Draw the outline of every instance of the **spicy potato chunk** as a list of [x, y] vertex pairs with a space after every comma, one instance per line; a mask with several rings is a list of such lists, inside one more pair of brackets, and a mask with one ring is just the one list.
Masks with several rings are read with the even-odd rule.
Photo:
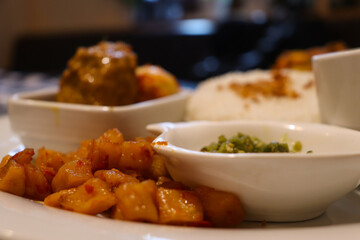
[[0, 190], [3, 191], [11, 193], [19, 196], [23, 196], [25, 192], [25, 170], [23, 165], [18, 163], [18, 162], [10, 158], [4, 166], [0, 168]]
[[25, 164], [30, 163], [33, 159], [34, 154], [35, 154], [34, 150], [30, 148], [25, 148], [24, 150], [17, 153], [13, 156], [12, 155], [11, 159], [16, 161], [17, 162], [21, 164]]
[[114, 128], [112, 128], [103, 133], [97, 140], [100, 141], [105, 141], [117, 144], [122, 144], [124, 141], [123, 135], [118, 129]]
[[77, 152], [68, 154], [68, 158], [78, 159], [82, 159], [87, 158], [91, 163], [93, 172], [102, 169], [109, 169], [117, 167], [121, 157], [122, 151], [121, 145], [124, 141], [122, 133], [118, 129], [114, 128], [110, 129], [100, 136], [99, 138], [91, 140], [86, 140], [82, 142], [80, 147]]
[[205, 217], [210, 221], [213, 226], [218, 227], [233, 227], [242, 222], [245, 216], [245, 212], [242, 204], [238, 197], [234, 194], [227, 192], [216, 190], [208, 187], [200, 186], [194, 189], [200, 198], [204, 208]]
[[33, 158], [32, 158], [34, 154], [34, 150], [30, 148], [25, 148], [24, 150], [17, 153], [13, 156], [7, 155], [2, 159], [0, 166], [0, 190], [8, 192], [19, 196], [23, 196], [25, 192], [25, 177], [26, 179], [24, 164], [27, 164], [31, 162]]
[[117, 167], [119, 162], [121, 158], [122, 151], [121, 144], [114, 143], [106, 141], [95, 141], [94, 144], [93, 150], [89, 156], [89, 160], [90, 159], [92, 163], [92, 167], [93, 171], [94, 171], [102, 169], [109, 169]]
[[76, 160], [82, 159], [86, 159], [87, 158], [89, 154], [89, 149], [90, 151], [92, 147], [91, 143], [96, 140], [91, 139], [93, 140], [85, 140], [81, 142], [80, 147], [76, 150], [78, 151], [72, 151], [65, 154], [65, 156], [67, 160], [66, 162]]
[[9, 155], [7, 155], [3, 157], [0, 163], [0, 168], [4, 167], [8, 162], [11, 158], [11, 156]]
[[51, 187], [48, 181], [41, 171], [35, 166], [32, 164], [25, 164], [24, 166], [26, 179], [25, 180], [25, 197], [30, 198], [36, 200], [44, 200], [44, 198], [50, 194], [51, 194]]
[[118, 166], [118, 170], [133, 170], [139, 172], [143, 174], [147, 174], [152, 164], [152, 157], [154, 153], [150, 143], [146, 141], [125, 141], [122, 145], [122, 152], [121, 159]]
[[1, 164], [2, 166], [0, 169], [0, 190], [1, 190], [21, 196], [25, 195], [26, 197], [38, 200], [42, 200], [51, 193], [51, 189], [47, 180], [39, 169], [31, 163], [34, 154], [34, 150], [26, 148], [22, 151], [18, 153], [11, 157], [8, 155], [4, 157]]
[[114, 188], [124, 183], [137, 183], [140, 181], [134, 176], [123, 173], [120, 171], [116, 169], [112, 169], [110, 170], [99, 170], [94, 173], [94, 176], [108, 183], [111, 188]]
[[157, 192], [157, 204], [159, 208], [159, 219], [160, 223], [167, 224], [195, 224], [203, 221], [203, 209], [202, 204], [200, 200], [194, 192], [186, 190], [168, 189], [160, 187]]
[[92, 162], [92, 167], [94, 171], [101, 169], [109, 169], [117, 167], [119, 161], [121, 157], [122, 151], [121, 145], [123, 144], [124, 140], [122, 133], [118, 129], [114, 128], [108, 130], [95, 140], [92, 154], [90, 154], [90, 158]]
[[158, 188], [160, 187], [168, 189], [188, 190], [190, 189], [182, 183], [181, 182], [173, 181], [171, 178], [163, 176], [160, 177], [159, 177], [156, 183], [156, 184]]
[[115, 191], [118, 202], [113, 210], [113, 218], [122, 220], [139, 221], [153, 222], [154, 223], [158, 222], [158, 210], [157, 212], [155, 197], [156, 199], [156, 183], [152, 180], [147, 180], [140, 183], [126, 183], [119, 186]]
[[[121, 152], [118, 154], [116, 154], [116, 149], [113, 151], [110, 150], [113, 148], [112, 143], [104, 143], [98, 144], [96, 140], [91, 140], [89, 141], [85, 141], [83, 142], [81, 147], [78, 152], [75, 156], [75, 159], [87, 159], [91, 164], [91, 168], [93, 172], [101, 169], [108, 169], [109, 165], [109, 160], [114, 159], [109, 155], [116, 155], [119, 160]], [[104, 150], [104, 148], [109, 149], [109, 150], [109, 151]]]
[[165, 177], [169, 176], [168, 172], [165, 165], [166, 157], [156, 153], [152, 156], [152, 163], [149, 170], [151, 178], [156, 179], [157, 179], [160, 177]]
[[52, 180], [61, 166], [66, 162], [66, 158], [62, 153], [42, 147], [42, 148], [38, 149], [38, 153], [35, 161], [35, 165], [39, 168], [48, 181], [51, 183]]
[[91, 169], [91, 164], [85, 160], [76, 160], [65, 163], [61, 168], [60, 168], [55, 176], [52, 181], [51, 185], [54, 192], [79, 186], [85, 182], [89, 179], [93, 177], [93, 175]]
[[91, 178], [81, 185], [76, 188], [69, 189], [60, 191], [52, 194], [45, 198], [44, 204], [48, 206], [60, 208], [81, 213], [93, 215], [101, 213], [107, 210], [116, 204], [116, 199], [115, 194], [111, 192], [110, 188], [107, 183], [97, 178]]
[[151, 146], [151, 142], [143, 138], [138, 138], [133, 141], [124, 141], [122, 134], [116, 129], [110, 129], [98, 138], [94, 140], [83, 141], [77, 152], [68, 155], [69, 158], [78, 159], [88, 159], [91, 164], [93, 173], [98, 170], [109, 169], [114, 168], [124, 172], [134, 172], [149, 175], [150, 169], [152, 165], [152, 157], [154, 152]]

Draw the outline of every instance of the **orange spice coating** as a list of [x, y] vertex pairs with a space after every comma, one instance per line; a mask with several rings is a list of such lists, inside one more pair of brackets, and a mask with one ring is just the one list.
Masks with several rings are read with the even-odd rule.
[[273, 71], [272, 78], [270, 81], [266, 80], [258, 81], [255, 83], [247, 83], [243, 84], [237, 83], [230, 83], [229, 88], [239, 95], [244, 98], [248, 98], [258, 102], [260, 96], [267, 98], [272, 97], [282, 97], [295, 98], [299, 97], [299, 94], [291, 88], [291, 83], [287, 76], [283, 75], [280, 71]]
[[170, 95], [176, 93], [180, 90], [180, 86], [175, 76], [159, 66], [148, 64], [141, 66], [137, 67], [135, 72], [138, 80], [139, 91], [137, 101], [143, 101], [162, 97]]
[[96, 139], [84, 140], [78, 150], [71, 153], [62, 153], [44, 148], [39, 149], [37, 157], [33, 159], [34, 149], [26, 149], [12, 156], [6, 155], [0, 163], [0, 190], [31, 199], [43, 201], [45, 205], [76, 212], [93, 215], [104, 214], [115, 219], [197, 227], [230, 227], [239, 224], [243, 219], [242, 205], [239, 199], [233, 194], [206, 188], [192, 189], [181, 183], [173, 181], [166, 170], [165, 164], [166, 158], [156, 153], [151, 146], [152, 138], [137, 138], [131, 141], [124, 141], [121, 133], [116, 129], [110, 129]]

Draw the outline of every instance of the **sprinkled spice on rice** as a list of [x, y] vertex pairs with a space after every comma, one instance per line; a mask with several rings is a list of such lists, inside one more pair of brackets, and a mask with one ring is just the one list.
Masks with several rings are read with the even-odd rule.
[[189, 99], [187, 107], [186, 120], [236, 120], [240, 119], [261, 120], [277, 120], [307, 122], [319, 122], [319, 117], [317, 99], [313, 73], [310, 71], [302, 71], [292, 70], [272, 71], [254, 70], [246, 72], [233, 72], [206, 80], [200, 84], [198, 88], [194, 91], [193, 96]]

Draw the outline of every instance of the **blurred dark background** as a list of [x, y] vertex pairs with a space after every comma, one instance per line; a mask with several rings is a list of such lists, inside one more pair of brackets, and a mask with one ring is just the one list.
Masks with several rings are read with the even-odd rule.
[[211, 76], [234, 70], [247, 70], [257, 68], [270, 69], [279, 54], [288, 49], [304, 49], [317, 46], [321, 46], [333, 41], [342, 41], [350, 48], [360, 47], [360, 0], [210, 0], [73, 0], [14, 0], [12, 1], [0, 1], [0, 28], [2, 35], [0, 41], [0, 68], [25, 72], [41, 72], [57, 75], [61, 74], [67, 62], [79, 46], [88, 46], [96, 44], [101, 40], [124, 41], [131, 44], [138, 57], [139, 64], [150, 63], [160, 65], [181, 79], [199, 81]]

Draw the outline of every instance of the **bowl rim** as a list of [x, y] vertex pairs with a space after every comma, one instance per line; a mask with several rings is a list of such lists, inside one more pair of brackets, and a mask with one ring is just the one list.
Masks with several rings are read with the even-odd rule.
[[16, 93], [11, 96], [9, 100], [9, 106], [16, 105], [20, 105], [38, 107], [51, 108], [55, 108], [67, 110], [72, 110], [92, 112], [119, 112], [126, 111], [137, 110], [150, 107], [158, 106], [183, 99], [188, 97], [192, 94], [193, 90], [189, 88], [185, 87], [181, 87], [179, 92], [174, 94], [159, 98], [131, 104], [127, 105], [119, 106], [110, 106], [92, 105], [73, 103], [67, 103], [37, 99], [46, 96], [55, 96], [56, 92], [58, 91], [58, 87], [49, 87], [31, 91]]
[[315, 55], [311, 58], [313, 62], [318, 61], [327, 61], [336, 60], [340, 58], [348, 57], [356, 55], [360, 55], [360, 47], [358, 48], [349, 49], [335, 52], [326, 53]]
[[[229, 161], [243, 159], [277, 159], [281, 160], [286, 159], [316, 159], [334, 157], [338, 158], [343, 157], [360, 156], [360, 148], [358, 151], [344, 152], [332, 152], [328, 153], [324, 152], [314, 152], [310, 153], [304, 152], [292, 153], [294, 152], [284, 153], [218, 153], [202, 152], [199, 150], [192, 150], [177, 146], [168, 141], [167, 137], [168, 133], [177, 128], [191, 125], [195, 126], [208, 124], [209, 126], [223, 124], [238, 124], [242, 126], [251, 124], [252, 125], [264, 125], [289, 126], [291, 125], [296, 126], [300, 126], [303, 128], [321, 128], [331, 130], [333, 130], [360, 136], [360, 132], [358, 131], [342, 127], [319, 123], [309, 123], [297, 122], [277, 121], [255, 120], [230, 120], [228, 121], [198, 121], [174, 123], [164, 123], [174, 126], [163, 131], [160, 135], [156, 137], [152, 143], [152, 146], [157, 150], [163, 153], [167, 153], [173, 156], [175, 155], [184, 156], [192, 156], [196, 157], [201, 161], [218, 161], [220, 158], [223, 162], [225, 159]], [[148, 129], [158, 124], [151, 124], [147, 126]]]

